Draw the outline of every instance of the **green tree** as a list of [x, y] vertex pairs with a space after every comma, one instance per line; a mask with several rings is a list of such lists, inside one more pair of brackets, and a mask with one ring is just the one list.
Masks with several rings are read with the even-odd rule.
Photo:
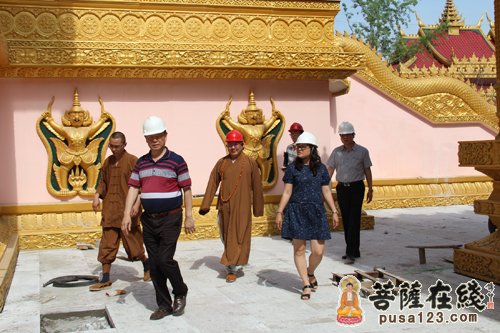
[[414, 14], [414, 8], [418, 3], [419, 0], [344, 0], [341, 4], [346, 17], [348, 26], [354, 34], [364, 39], [371, 47], [376, 49], [386, 59], [390, 61], [397, 60], [393, 57], [396, 51], [400, 58], [406, 49], [402, 42], [400, 33], [401, 29], [407, 27], [410, 19], [410, 15]]

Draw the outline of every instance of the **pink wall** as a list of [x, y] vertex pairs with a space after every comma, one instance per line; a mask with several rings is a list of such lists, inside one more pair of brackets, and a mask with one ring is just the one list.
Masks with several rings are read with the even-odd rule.
[[[98, 118], [101, 109], [96, 96], [101, 96], [107, 111], [113, 115], [117, 122], [117, 129], [125, 133], [128, 140], [127, 151], [137, 155], [145, 154], [148, 149], [142, 134], [142, 122], [149, 114], [164, 117], [168, 131], [167, 146], [184, 157], [188, 164], [193, 182], [193, 194], [203, 194], [209, 174], [217, 159], [225, 155], [225, 149], [215, 129], [215, 120], [224, 109], [228, 99], [232, 94], [231, 117], [236, 120], [239, 112], [247, 106], [248, 90], [254, 89], [257, 105], [263, 109], [266, 118], [271, 115], [269, 97], [273, 97], [277, 107], [285, 116], [288, 125], [299, 120], [306, 128], [316, 133], [320, 144], [326, 147], [330, 141], [329, 114], [330, 102], [327, 82], [227, 80], [175, 80], [69, 79], [0, 79], [0, 136], [2, 140], [2, 153], [5, 162], [0, 165], [4, 178], [0, 195], [0, 205], [60, 202], [46, 191], [47, 153], [35, 130], [36, 120], [46, 108], [51, 96], [56, 97], [53, 109], [54, 119], [60, 123], [61, 114], [72, 106], [73, 88], [78, 88], [82, 108], [89, 110], [94, 119]], [[279, 163], [282, 163], [282, 151], [291, 140], [285, 131], [279, 146]], [[278, 194], [283, 188], [279, 185], [267, 193]], [[79, 197], [71, 201], [82, 201]]]
[[[306, 81], [238, 80], [171, 80], [123, 79], [0, 79], [0, 153], [3, 159], [0, 168], [3, 176], [0, 194], [0, 205], [60, 202], [46, 191], [47, 153], [35, 130], [35, 122], [46, 108], [51, 96], [56, 97], [53, 109], [54, 118], [59, 122], [63, 112], [71, 107], [74, 87], [78, 88], [82, 107], [89, 110], [95, 121], [101, 110], [96, 96], [101, 96], [107, 111], [115, 117], [118, 129], [127, 135], [129, 152], [140, 156], [148, 151], [142, 133], [142, 122], [149, 114], [164, 117], [168, 131], [167, 146], [183, 156], [187, 161], [193, 182], [193, 194], [203, 194], [209, 174], [217, 159], [225, 154], [225, 149], [215, 129], [215, 122], [232, 94], [231, 117], [236, 120], [240, 111], [246, 107], [249, 88], [254, 90], [257, 104], [268, 118], [272, 112], [269, 97], [273, 97], [277, 107], [286, 117], [288, 126], [293, 122], [298, 121], [317, 136], [321, 157], [325, 162], [334, 147], [341, 144], [335, 129], [341, 121], [350, 120], [357, 130], [356, 141], [369, 149], [372, 157], [374, 179], [415, 178], [431, 178], [482, 175], [471, 168], [459, 168], [457, 159], [458, 141], [492, 139], [494, 134], [479, 126], [467, 126], [433, 125], [399, 106], [353, 78], [350, 94], [331, 99], [327, 82]], [[277, 149], [280, 166], [283, 158], [282, 152], [290, 141], [286, 130]], [[280, 194], [283, 186], [280, 182], [267, 194]], [[77, 202], [83, 200], [77, 197], [70, 201]]]
[[[409, 110], [395, 103], [352, 76], [350, 93], [335, 99], [332, 106], [333, 110], [332, 127], [336, 129], [341, 121], [352, 121], [356, 131], [356, 142], [369, 149], [373, 165], [372, 172], [375, 179], [420, 178], [439, 178], [465, 176], [485, 176], [472, 168], [458, 166], [458, 141], [490, 140], [495, 138], [493, 132], [480, 125], [436, 125], [431, 123]], [[333, 135], [331, 143], [332, 148], [340, 144], [339, 136]]]

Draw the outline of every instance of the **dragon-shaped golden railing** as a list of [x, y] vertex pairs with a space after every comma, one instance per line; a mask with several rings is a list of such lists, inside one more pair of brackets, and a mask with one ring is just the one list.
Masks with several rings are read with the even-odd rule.
[[432, 69], [425, 71], [414, 72], [411, 76], [406, 73], [401, 74], [396, 71], [364, 42], [354, 36], [342, 35], [337, 33], [335, 37], [335, 43], [343, 52], [363, 53], [366, 58], [366, 68], [358, 71], [356, 76], [396, 100], [432, 123], [476, 123], [486, 126], [491, 130], [498, 131], [498, 120], [495, 114], [495, 106], [482, 97], [474, 87], [454, 76], [445, 70], [432, 71]]

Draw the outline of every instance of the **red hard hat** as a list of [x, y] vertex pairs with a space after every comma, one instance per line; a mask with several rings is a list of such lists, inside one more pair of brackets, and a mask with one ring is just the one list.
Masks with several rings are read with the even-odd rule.
[[301, 124], [296, 122], [294, 123], [290, 126], [289, 132], [296, 131], [304, 132], [304, 130]]
[[243, 142], [243, 136], [239, 131], [235, 130], [231, 130], [231, 131], [227, 133], [226, 138], [226, 142]]

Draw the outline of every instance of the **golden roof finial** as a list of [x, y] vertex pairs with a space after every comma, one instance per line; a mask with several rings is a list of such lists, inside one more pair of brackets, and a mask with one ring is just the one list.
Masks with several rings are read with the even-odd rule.
[[255, 98], [254, 94], [252, 90], [250, 90], [249, 93], [248, 101], [248, 105], [245, 111], [261, 111], [261, 109], [256, 106]]
[[421, 28], [425, 27], [425, 25], [422, 21], [418, 14], [416, 13], [415, 13], [418, 24], [419, 27]]
[[463, 21], [461, 16], [460, 15], [457, 11], [453, 0], [447, 0], [443, 11], [442, 16], [439, 21], [440, 23], [449, 22], [450, 28], [453, 27], [463, 27], [464, 25], [464, 21]]
[[72, 107], [70, 111], [75, 112], [85, 112], [85, 111], [81, 106], [79, 99], [79, 97], [78, 93], [77, 88], [75, 88], [74, 93], [73, 99], [73, 103]]
[[487, 12], [486, 15], [488, 21], [490, 25], [490, 27], [493, 31], [494, 30], [495, 24], [493, 20], [491, 19], [490, 18]]
[[475, 27], [478, 29], [480, 29], [482, 24], [482, 22], [484, 18], [484, 14], [483, 14], [478, 21]]

